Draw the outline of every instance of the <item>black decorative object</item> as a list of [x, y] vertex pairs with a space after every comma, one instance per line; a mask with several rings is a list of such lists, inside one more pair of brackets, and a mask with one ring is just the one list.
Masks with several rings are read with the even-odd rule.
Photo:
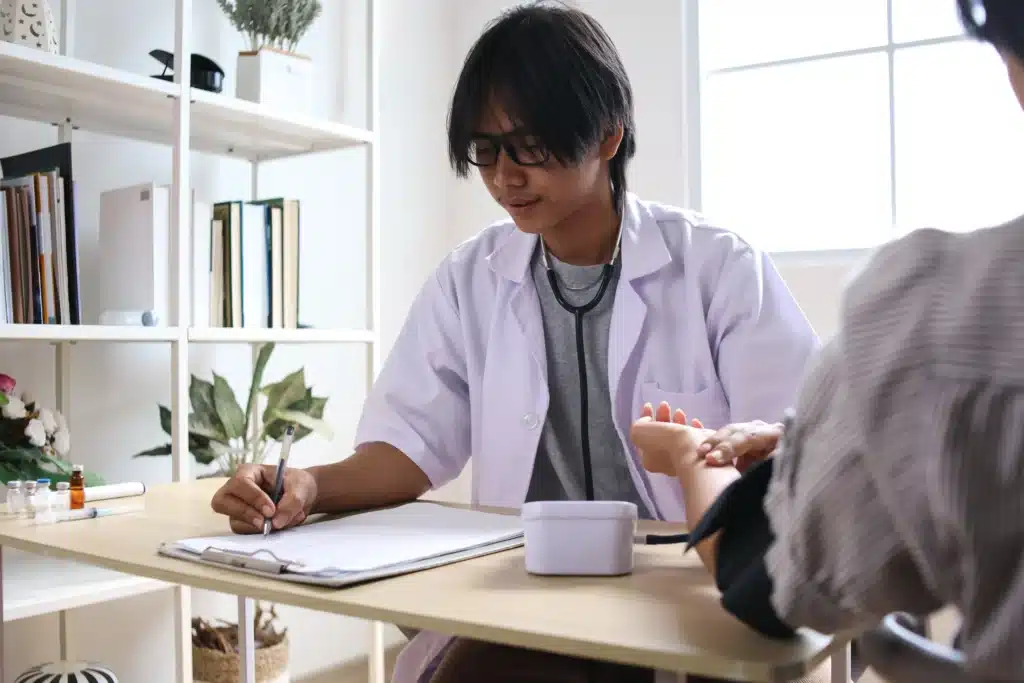
[[[223, 87], [224, 71], [212, 60], [200, 54], [191, 54], [191, 87], [216, 93], [220, 93]], [[174, 77], [172, 73], [166, 73], [174, 68], [174, 55], [166, 50], [154, 49], [148, 54], [164, 65], [164, 73], [152, 77], [172, 83]]]

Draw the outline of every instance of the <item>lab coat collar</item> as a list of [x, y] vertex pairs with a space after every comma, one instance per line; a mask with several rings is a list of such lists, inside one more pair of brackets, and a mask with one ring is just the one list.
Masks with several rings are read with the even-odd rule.
[[[632, 193], [627, 193], [626, 207], [621, 226], [622, 234], [620, 252], [622, 263], [622, 276], [624, 280], [631, 281], [657, 271], [672, 260], [660, 227], [648, 208]], [[528, 273], [532, 256], [537, 246], [538, 236], [522, 232], [513, 226], [487, 258], [493, 271], [511, 281], [521, 283]]]

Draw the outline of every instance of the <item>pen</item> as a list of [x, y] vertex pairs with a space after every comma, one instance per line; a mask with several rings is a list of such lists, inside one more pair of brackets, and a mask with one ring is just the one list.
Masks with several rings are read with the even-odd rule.
[[[277, 468], [274, 489], [272, 496], [272, 500], [275, 506], [279, 503], [283, 492], [283, 484], [286, 467], [294, 434], [294, 426], [289, 425], [286, 430], [282, 442], [282, 448]], [[265, 518], [262, 531], [264, 537], [268, 535], [271, 529], [271, 518]]]

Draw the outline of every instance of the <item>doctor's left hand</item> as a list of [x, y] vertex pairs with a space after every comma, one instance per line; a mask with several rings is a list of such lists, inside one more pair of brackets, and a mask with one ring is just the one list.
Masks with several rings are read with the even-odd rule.
[[651, 472], [676, 476], [681, 467], [698, 462], [697, 448], [715, 430], [705, 429], [698, 419], [694, 419], [688, 423], [686, 413], [679, 408], [673, 412], [670, 406], [663, 402], [655, 409], [649, 404], [645, 405], [641, 416], [631, 427], [631, 439], [638, 448], [644, 468]]

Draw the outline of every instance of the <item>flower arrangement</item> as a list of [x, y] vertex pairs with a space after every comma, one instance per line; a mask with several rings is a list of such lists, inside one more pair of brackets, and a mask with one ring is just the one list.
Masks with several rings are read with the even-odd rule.
[[[31, 480], [47, 477], [54, 481], [68, 480], [73, 469], [67, 459], [70, 451], [70, 433], [64, 416], [56, 410], [39, 406], [25, 391], [18, 395], [14, 392], [18, 382], [9, 375], [0, 373], [0, 481], [6, 482], [17, 479]], [[96, 475], [87, 474], [87, 484], [95, 485], [102, 482]]]
[[[239, 403], [225, 378], [212, 372], [212, 382], [192, 375], [189, 390], [191, 409], [188, 419], [188, 448], [196, 462], [203, 465], [217, 463], [219, 474], [232, 476], [242, 463], [263, 463], [273, 446], [280, 441], [289, 425], [294, 425], [293, 444], [314, 432], [328, 439], [333, 437], [332, 430], [322, 418], [328, 398], [315, 396], [305, 382], [304, 369], [299, 369], [277, 382], [261, 386], [265, 369], [275, 345], [269, 342], [261, 347], [254, 366], [245, 409]], [[160, 404], [159, 415], [162, 430], [170, 436], [172, 427], [172, 410]], [[132, 457], [163, 456], [171, 454], [171, 444], [167, 443], [138, 453]], [[259, 428], [253, 428], [260, 408], [261, 397], [264, 401]]]
[[271, 47], [287, 52], [293, 52], [298, 43], [322, 11], [320, 0], [227, 0], [217, 0], [219, 6], [237, 30], [248, 37], [251, 51], [256, 52], [265, 47]]

